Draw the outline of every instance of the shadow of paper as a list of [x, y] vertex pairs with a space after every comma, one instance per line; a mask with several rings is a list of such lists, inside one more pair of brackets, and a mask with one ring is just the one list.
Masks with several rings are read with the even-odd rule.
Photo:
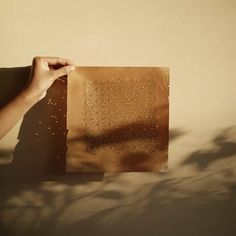
[[0, 68], [0, 108], [7, 104], [10, 101], [19, 93], [23, 90], [26, 85], [28, 81], [29, 76], [31, 67], [29, 66], [25, 66], [27, 67], [6, 68]]
[[[47, 93], [46, 97], [30, 109], [24, 116], [18, 136], [18, 142], [12, 154], [13, 160], [7, 165], [1, 166], [2, 171], [0, 172], [4, 173], [6, 179], [25, 180], [25, 181], [35, 179], [41, 180], [48, 179], [55, 179], [59, 178], [63, 182], [67, 177], [70, 181], [77, 177], [87, 181], [102, 180], [103, 174], [92, 174], [66, 175], [65, 170], [67, 143], [66, 113], [67, 105], [67, 78], [61, 78], [56, 80]], [[2, 108], [6, 104], [24, 89], [28, 81], [30, 70], [30, 66], [26, 67], [8, 68], [0, 68], [0, 104]], [[4, 154], [4, 150], [2, 150], [2, 154]]]

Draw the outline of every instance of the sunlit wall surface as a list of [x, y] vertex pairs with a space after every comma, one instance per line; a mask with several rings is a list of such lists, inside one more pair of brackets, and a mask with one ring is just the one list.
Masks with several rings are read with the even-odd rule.
[[[0, 62], [1, 68], [28, 66], [35, 55], [47, 55], [68, 57], [78, 65], [111, 66], [167, 66], [171, 68], [170, 99], [170, 119], [169, 170], [168, 174], [144, 173], [123, 173], [114, 175], [107, 173], [103, 177], [95, 175], [58, 175], [58, 177], [35, 180], [31, 178], [15, 179], [15, 171], [7, 171], [16, 144], [21, 122], [0, 142], [1, 152], [1, 192], [0, 226], [2, 235], [74, 235], [78, 234], [89, 235], [203, 235], [235, 235], [236, 153], [236, 136], [235, 121], [236, 113], [235, 98], [236, 50], [235, 46], [236, 36], [236, 2], [232, 0], [216, 0], [196, 1], [192, 0], [168, 1], [149, 0], [145, 1], [110, 1], [106, 0], [96, 1], [26, 1], [1, 0], [0, 19], [1, 48]], [[33, 171], [28, 166], [21, 171], [30, 177]], [[0, 75], [0, 81], [8, 77]]]

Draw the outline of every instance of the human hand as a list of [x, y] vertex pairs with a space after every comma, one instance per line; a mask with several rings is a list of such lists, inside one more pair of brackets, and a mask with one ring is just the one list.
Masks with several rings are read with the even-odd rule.
[[76, 68], [71, 60], [55, 57], [34, 57], [33, 59], [30, 76], [30, 80], [24, 92], [36, 102], [40, 101], [42, 99], [46, 96], [47, 91], [56, 79], [67, 74]]

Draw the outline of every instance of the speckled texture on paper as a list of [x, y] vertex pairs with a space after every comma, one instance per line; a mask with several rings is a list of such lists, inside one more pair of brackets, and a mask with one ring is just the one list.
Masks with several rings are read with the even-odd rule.
[[149, 67], [76, 67], [76, 70], [70, 74], [68, 78], [67, 117], [67, 127], [69, 130], [67, 138], [67, 142], [68, 148], [66, 162], [66, 170], [69, 172], [109, 172], [132, 171], [167, 171], [168, 147], [169, 82], [169, 71], [167, 68]]

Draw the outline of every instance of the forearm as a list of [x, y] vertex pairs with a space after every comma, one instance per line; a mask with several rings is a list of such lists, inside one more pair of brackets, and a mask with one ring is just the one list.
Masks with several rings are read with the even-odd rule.
[[73, 62], [69, 60], [56, 57], [35, 57], [32, 64], [30, 78], [30, 82], [25, 90], [9, 103], [4, 107], [0, 111], [0, 139], [16, 124], [33, 105], [42, 99], [46, 96], [46, 92], [56, 79], [62, 76], [66, 75], [75, 68]]
[[20, 120], [24, 115], [34, 104], [38, 102], [38, 97], [31, 94], [26, 90], [22, 92], [20, 94], [4, 107], [0, 110], [0, 139]]

